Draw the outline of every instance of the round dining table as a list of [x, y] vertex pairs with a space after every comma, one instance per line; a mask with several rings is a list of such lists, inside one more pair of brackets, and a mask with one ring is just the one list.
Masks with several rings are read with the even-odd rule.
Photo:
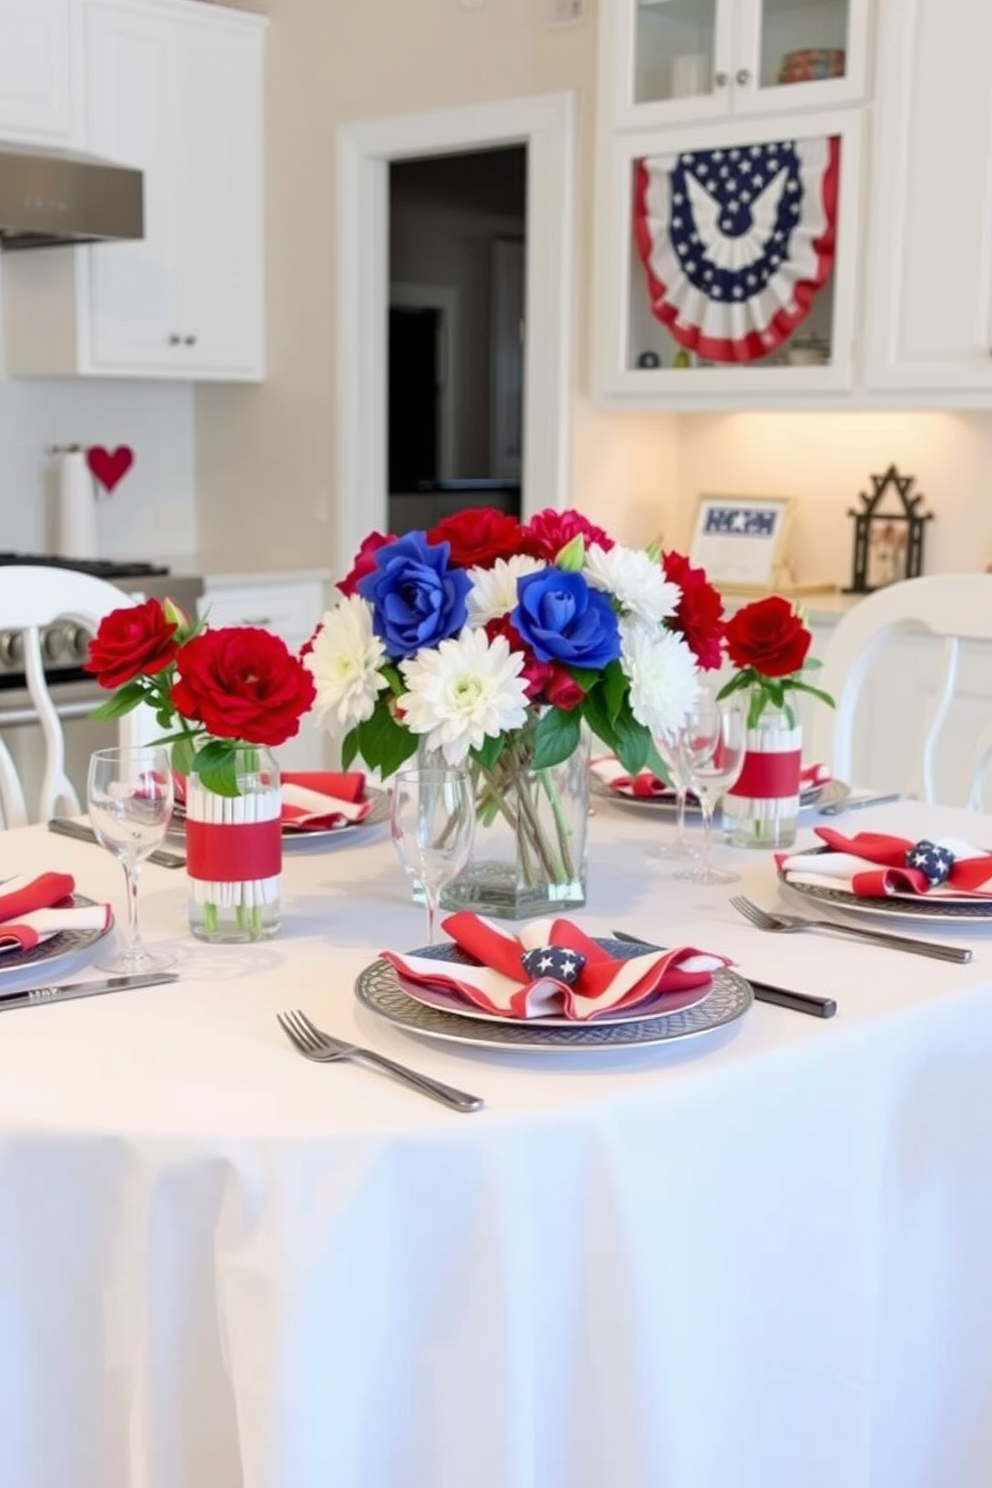
[[[399, 1029], [356, 1001], [355, 979], [383, 951], [423, 946], [426, 926], [382, 825], [286, 844], [282, 928], [263, 944], [208, 945], [189, 937], [185, 872], [146, 865], [139, 900], [144, 937], [173, 947], [177, 982], [65, 1002], [3, 1007], [15, 981], [0, 969], [0, 1488], [989, 1488], [992, 1465], [992, 925], [942, 926], [930, 937], [974, 948], [973, 961], [957, 966], [820, 932], [776, 936], [753, 927], [728, 902], [735, 890], [766, 906], [805, 906], [779, 886], [771, 853], [718, 849], [742, 876], [732, 887], [681, 883], [648, 849], [673, 831], [663, 812], [598, 799], [590, 824], [588, 904], [573, 917], [594, 936], [613, 931], [723, 953], [747, 976], [836, 999], [836, 1016], [823, 1019], [759, 1001], [729, 1027], [652, 1047], [520, 1050], [457, 1045]], [[367, 1046], [483, 1098], [479, 1112], [460, 1115], [364, 1065], [309, 1063], [286, 1040], [275, 1015], [295, 1008], [330, 1033]], [[0, 877], [58, 869], [72, 873], [78, 893], [124, 908], [124, 875], [109, 853], [36, 827], [0, 832]], [[903, 801], [833, 820], [923, 839], [944, 832], [992, 843], [992, 820]], [[58, 980], [100, 975], [84, 958]]]

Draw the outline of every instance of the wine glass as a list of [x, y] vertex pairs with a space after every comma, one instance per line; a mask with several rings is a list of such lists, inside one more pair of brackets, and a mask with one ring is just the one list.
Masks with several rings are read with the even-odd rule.
[[145, 973], [160, 970], [173, 964], [175, 957], [167, 951], [146, 949], [140, 940], [137, 905], [138, 883], [142, 862], [165, 838], [173, 808], [173, 780], [169, 750], [161, 746], [140, 747], [99, 749], [91, 755], [87, 783], [87, 801], [90, 821], [99, 843], [121, 861], [126, 876], [128, 901], [128, 930], [124, 950], [96, 963], [104, 969], [123, 974]]
[[438, 766], [417, 768], [401, 771], [395, 777], [391, 802], [391, 834], [400, 862], [411, 879], [422, 888], [427, 910], [428, 944], [434, 945], [435, 919], [441, 889], [466, 866], [471, 852], [475, 826], [474, 796], [470, 776], [464, 768]]
[[721, 702], [704, 692], [689, 710], [681, 734], [681, 747], [684, 757], [688, 784], [698, 798], [703, 821], [703, 847], [701, 861], [676, 870], [677, 879], [707, 884], [728, 883], [738, 881], [740, 874], [715, 867], [711, 861], [713, 813], [718, 800], [739, 778], [743, 766], [746, 737], [746, 717], [743, 703], [735, 696]]
[[649, 857], [666, 860], [680, 860], [698, 857], [696, 848], [687, 843], [685, 836], [685, 818], [689, 783], [684, 745], [684, 731], [681, 727], [665, 734], [653, 736], [652, 742], [666, 768], [676, 799], [676, 828], [674, 840], [652, 843], [645, 851]]

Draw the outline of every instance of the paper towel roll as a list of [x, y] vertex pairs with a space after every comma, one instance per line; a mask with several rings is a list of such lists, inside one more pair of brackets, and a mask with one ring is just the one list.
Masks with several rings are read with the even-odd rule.
[[58, 482], [58, 519], [57, 552], [63, 557], [92, 559], [97, 557], [96, 504], [93, 479], [87, 464], [84, 449], [64, 451], [61, 455]]

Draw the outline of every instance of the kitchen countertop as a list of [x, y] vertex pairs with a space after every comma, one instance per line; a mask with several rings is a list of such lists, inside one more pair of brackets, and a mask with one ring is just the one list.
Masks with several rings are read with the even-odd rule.
[[272, 568], [245, 568], [220, 555], [165, 555], [160, 558], [177, 577], [188, 576], [200, 577], [207, 589], [215, 589], [288, 583], [318, 582], [324, 584], [333, 582], [334, 575], [330, 567]]

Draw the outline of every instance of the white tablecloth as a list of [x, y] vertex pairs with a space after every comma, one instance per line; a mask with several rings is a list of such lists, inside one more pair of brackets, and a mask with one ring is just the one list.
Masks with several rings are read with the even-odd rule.
[[[770, 937], [750, 928], [728, 905], [729, 890], [675, 884], [643, 855], [655, 819], [601, 801], [593, 818], [588, 929], [614, 927], [726, 951], [756, 976], [837, 996], [839, 1015], [827, 1022], [759, 1003], [733, 1031], [661, 1050], [553, 1056], [479, 1052], [405, 1036], [355, 1005], [353, 979], [378, 947], [422, 944], [423, 924], [381, 828], [366, 843], [287, 854], [284, 928], [277, 939], [256, 947], [205, 947], [186, 938], [184, 875], [146, 868], [140, 904], [147, 939], [175, 938], [182, 978], [176, 985], [0, 1014], [0, 1488], [988, 1488], [992, 1476], [992, 936], [972, 935], [975, 963], [956, 967], [824, 936]], [[290, 1050], [273, 1015], [299, 1005], [321, 1022], [485, 1097], [484, 1113], [458, 1116], [363, 1068], [312, 1066]], [[31, 829], [0, 834], [0, 873], [67, 866], [82, 892], [124, 903], [118, 867], [101, 850]], [[992, 842], [992, 823], [903, 804], [842, 819], [930, 836], [942, 829]], [[765, 904], [777, 897], [769, 856], [739, 853], [747, 893]]]

